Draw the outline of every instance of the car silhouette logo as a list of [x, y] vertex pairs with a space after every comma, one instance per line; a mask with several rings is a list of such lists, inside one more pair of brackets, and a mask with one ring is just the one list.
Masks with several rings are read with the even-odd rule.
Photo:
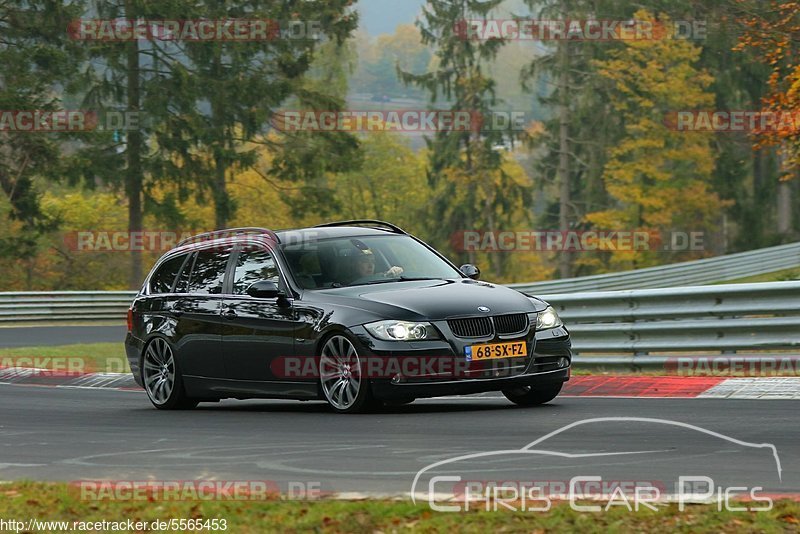
[[490, 308], [483, 306], [479, 306], [478, 309], [478, 311], [485, 313], [489, 313], [491, 311]]

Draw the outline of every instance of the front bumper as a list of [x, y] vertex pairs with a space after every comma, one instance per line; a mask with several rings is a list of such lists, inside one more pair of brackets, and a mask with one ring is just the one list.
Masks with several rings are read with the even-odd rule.
[[[391, 375], [387, 373], [377, 376], [368, 374], [374, 395], [381, 400], [396, 400], [454, 395], [464, 395], [556, 383], [569, 381], [572, 353], [569, 333], [564, 327], [529, 333], [524, 338], [529, 347], [529, 355], [524, 358], [513, 358], [470, 363], [465, 362], [464, 347], [474, 342], [453, 338], [420, 342], [388, 342], [376, 340], [361, 327], [350, 329], [360, 343], [359, 354], [367, 354], [367, 359], [376, 358], [386, 361], [393, 360], [401, 363], [391, 369], [406, 368], [405, 361], [432, 358], [438, 363], [452, 362], [451, 366], [443, 366], [447, 371], [404, 376], [401, 372]], [[501, 342], [505, 340], [493, 340], [490, 342]]]
[[570, 367], [561, 369], [492, 379], [462, 379], [446, 381], [432, 381], [425, 383], [418, 382], [412, 383], [395, 383], [383, 381], [372, 381], [372, 393], [381, 400], [398, 400], [455, 395], [466, 395], [518, 388], [524, 386], [530, 386], [534, 388], [545, 384], [562, 383], [569, 380]]

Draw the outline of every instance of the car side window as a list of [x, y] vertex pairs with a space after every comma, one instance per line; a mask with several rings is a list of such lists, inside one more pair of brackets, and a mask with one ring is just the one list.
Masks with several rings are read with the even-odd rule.
[[189, 254], [181, 254], [163, 262], [151, 278], [150, 283], [150, 292], [154, 294], [162, 294], [172, 292], [178, 274], [186, 259]]
[[189, 253], [189, 257], [178, 276], [176, 283], [174, 293], [186, 293], [188, 290], [188, 286], [196, 255], [196, 253], [194, 252]]
[[239, 295], [246, 294], [248, 287], [258, 281], [266, 280], [279, 284], [280, 278], [278, 270], [272, 254], [265, 250], [242, 250], [238, 256], [234, 272], [233, 289], [233, 293]]
[[230, 253], [217, 250], [201, 250], [196, 253], [194, 264], [188, 284], [187, 292], [195, 294], [221, 294], [228, 260]]

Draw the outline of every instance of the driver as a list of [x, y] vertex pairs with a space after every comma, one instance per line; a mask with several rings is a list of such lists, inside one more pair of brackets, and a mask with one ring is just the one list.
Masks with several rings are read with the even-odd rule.
[[373, 277], [377, 274], [387, 278], [399, 278], [405, 270], [401, 267], [397, 266], [393, 266], [385, 272], [376, 274], [375, 269], [376, 262], [374, 253], [369, 249], [365, 249], [358, 252], [355, 257], [354, 280]]

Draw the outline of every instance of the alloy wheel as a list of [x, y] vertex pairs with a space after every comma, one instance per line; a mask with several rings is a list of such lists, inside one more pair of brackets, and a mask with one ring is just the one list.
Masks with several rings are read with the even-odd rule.
[[150, 344], [145, 352], [143, 363], [143, 378], [146, 390], [152, 401], [158, 405], [163, 405], [170, 399], [175, 383], [175, 363], [172, 351], [167, 342], [160, 338], [156, 338]]
[[358, 397], [362, 384], [361, 363], [355, 348], [349, 339], [340, 335], [335, 335], [326, 342], [322, 351], [320, 361], [320, 374], [322, 387], [325, 397], [332, 406], [339, 410], [347, 410], [352, 407]]

